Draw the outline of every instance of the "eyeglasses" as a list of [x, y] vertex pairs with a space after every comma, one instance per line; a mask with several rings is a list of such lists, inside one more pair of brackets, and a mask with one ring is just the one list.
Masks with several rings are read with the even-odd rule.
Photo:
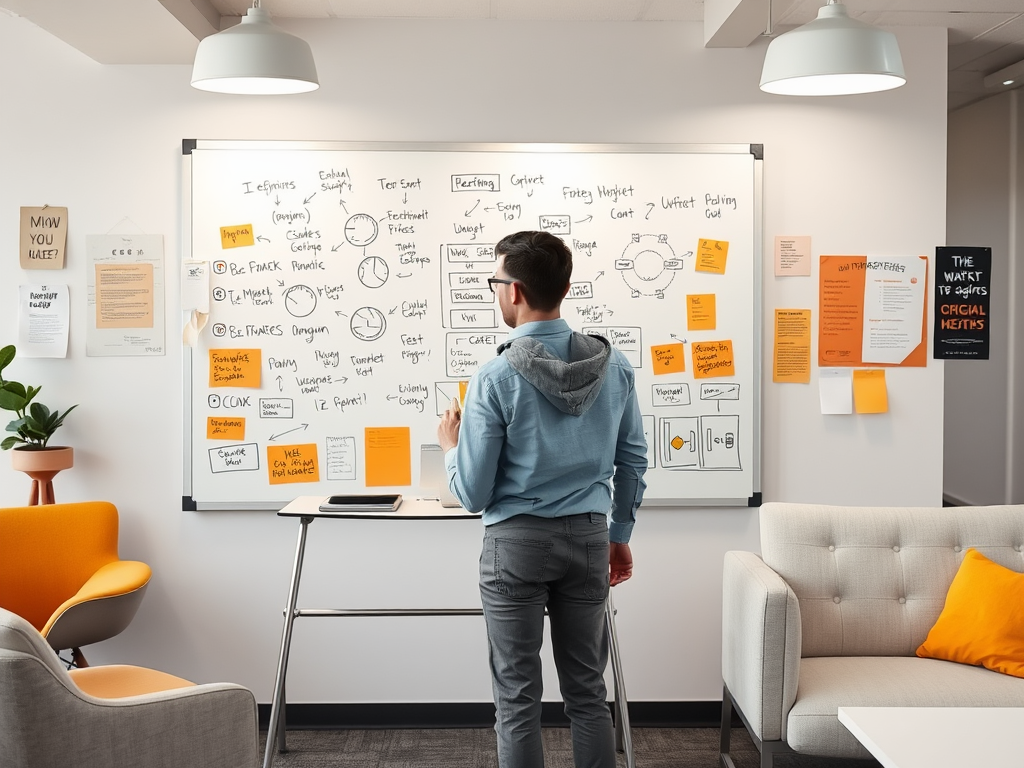
[[488, 278], [487, 281], [489, 287], [492, 293], [496, 292], [495, 291], [495, 284], [514, 284], [518, 282], [518, 281], [511, 279], [492, 278]]

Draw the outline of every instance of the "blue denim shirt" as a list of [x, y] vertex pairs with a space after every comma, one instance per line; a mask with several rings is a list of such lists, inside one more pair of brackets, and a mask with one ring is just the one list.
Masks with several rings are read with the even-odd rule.
[[[468, 511], [482, 512], [485, 526], [522, 514], [555, 517], [592, 512], [611, 513], [610, 541], [627, 544], [646, 485], [643, 476], [648, 464], [646, 440], [634, 386], [634, 371], [623, 355], [613, 349], [602, 389], [591, 407], [579, 417], [561, 412], [517, 372], [502, 355], [484, 364], [470, 380], [465, 398], [458, 445], [446, 453], [445, 460], [450, 490]], [[511, 331], [508, 340], [528, 336], [543, 343], [553, 355], [567, 361], [572, 331], [563, 319], [527, 323]]]

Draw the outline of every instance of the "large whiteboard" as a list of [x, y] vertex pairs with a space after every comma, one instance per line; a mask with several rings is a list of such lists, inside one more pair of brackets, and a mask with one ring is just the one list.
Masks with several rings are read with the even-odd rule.
[[[211, 295], [209, 322], [184, 358], [184, 509], [277, 509], [298, 495], [375, 492], [419, 493], [420, 445], [435, 443], [438, 415], [508, 333], [485, 279], [494, 273], [494, 243], [518, 229], [545, 229], [561, 236], [575, 253], [572, 285], [561, 314], [577, 330], [603, 334], [632, 361], [649, 444], [646, 504], [755, 504], [760, 493], [760, 377], [761, 153], [758, 145], [419, 145], [188, 140], [183, 143], [183, 259], [208, 263]], [[707, 366], [704, 377], [695, 375], [695, 348]]]

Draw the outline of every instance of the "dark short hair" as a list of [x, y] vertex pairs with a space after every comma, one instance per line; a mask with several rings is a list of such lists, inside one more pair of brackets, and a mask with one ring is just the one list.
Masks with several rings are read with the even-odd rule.
[[546, 231], [522, 231], [504, 237], [495, 247], [495, 256], [504, 258], [503, 264], [505, 272], [520, 284], [530, 308], [542, 311], [551, 311], [558, 307], [566, 292], [572, 274], [572, 253], [563, 240]]

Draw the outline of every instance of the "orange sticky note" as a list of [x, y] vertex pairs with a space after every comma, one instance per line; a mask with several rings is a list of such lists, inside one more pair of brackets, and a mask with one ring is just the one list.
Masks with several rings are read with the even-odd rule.
[[701, 330], [714, 330], [716, 326], [716, 294], [698, 294], [696, 295], [687, 295], [686, 299], [687, 305], [687, 328], [692, 331]]
[[855, 409], [856, 413], [884, 413], [888, 412], [887, 392], [884, 369], [875, 370], [853, 370], [853, 392]]
[[410, 433], [409, 427], [367, 427], [365, 431], [365, 450], [366, 486], [411, 486], [411, 466]]
[[317, 444], [312, 443], [308, 444], [282, 445], [267, 445], [267, 465], [270, 485], [290, 483], [319, 482], [319, 477]]
[[699, 239], [696, 257], [695, 271], [719, 274], [725, 274], [729, 243], [724, 241], [705, 239]]
[[209, 387], [232, 387], [259, 388], [261, 384], [261, 349], [209, 349]]
[[651, 351], [653, 367], [653, 374], [658, 375], [672, 373], [680, 373], [685, 371], [685, 357], [682, 343], [672, 343], [667, 345], [652, 346]]
[[735, 376], [733, 350], [731, 339], [722, 341], [696, 342], [691, 342], [691, 350], [693, 365], [693, 374], [695, 379], [730, 376]]
[[466, 392], [468, 388], [468, 380], [461, 380], [458, 382], [459, 390], [459, 398], [460, 404], [464, 404], [465, 400]]
[[215, 439], [244, 440], [245, 430], [245, 417], [214, 417], [212, 416], [207, 418], [207, 439]]
[[254, 239], [253, 228], [251, 224], [243, 224], [241, 225], [226, 226], [220, 228], [221, 243], [223, 249], [254, 245]]

